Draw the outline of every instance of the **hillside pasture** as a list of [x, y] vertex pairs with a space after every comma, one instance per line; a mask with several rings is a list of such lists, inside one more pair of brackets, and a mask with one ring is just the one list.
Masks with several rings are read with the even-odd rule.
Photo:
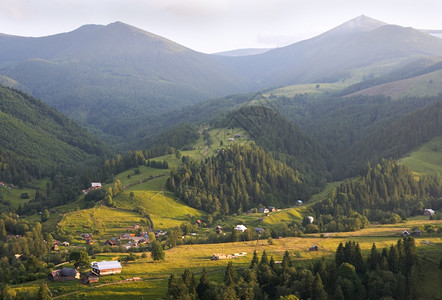
[[406, 166], [418, 174], [442, 176], [442, 137], [436, 137], [427, 143], [423, 145], [417, 150], [410, 153], [410, 154], [399, 160], [399, 163]]
[[80, 237], [81, 233], [94, 233], [94, 240], [98, 238], [103, 240], [119, 236], [120, 233], [125, 233], [136, 224], [141, 224], [142, 216], [138, 213], [132, 211], [107, 207], [105, 206], [98, 206], [93, 208], [66, 213], [58, 225], [69, 234], [73, 236], [80, 242]]
[[[116, 207], [127, 210], [132, 210], [138, 207], [144, 208], [149, 214], [153, 223], [155, 228], [159, 229], [159, 228], [163, 229], [178, 226], [183, 222], [188, 220], [188, 215], [195, 216], [199, 216], [203, 213], [197, 210], [185, 205], [177, 200], [173, 194], [169, 192], [146, 190], [142, 190], [142, 185], [138, 185], [136, 189], [127, 190], [119, 194], [114, 200]], [[133, 197], [130, 196], [132, 191], [133, 193]]]

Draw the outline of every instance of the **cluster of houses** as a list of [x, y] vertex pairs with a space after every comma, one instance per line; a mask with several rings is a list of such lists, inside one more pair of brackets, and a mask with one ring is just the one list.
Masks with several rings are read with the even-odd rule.
[[[91, 262], [91, 270], [85, 275], [84, 282], [89, 283], [99, 282], [98, 281], [99, 276], [101, 276], [121, 273], [122, 269], [120, 262], [116, 261], [103, 261], [99, 262]], [[77, 269], [69, 268], [61, 268], [63, 269], [54, 270], [47, 275], [49, 280], [58, 282], [71, 281], [76, 279], [80, 279], [80, 273]]]
[[14, 184], [11, 184], [7, 185], [3, 182], [0, 182], [0, 188], [5, 188], [12, 189], [14, 186]]
[[259, 213], [263, 213], [268, 214], [268, 213], [277, 211], [277, 209], [273, 206], [267, 206], [269, 207], [265, 207], [253, 208], [247, 211], [249, 212], [246, 213], [255, 213], [255, 212]]

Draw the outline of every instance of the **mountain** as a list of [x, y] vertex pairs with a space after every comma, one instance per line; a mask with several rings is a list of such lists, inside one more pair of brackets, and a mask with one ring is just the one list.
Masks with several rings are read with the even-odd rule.
[[218, 96], [245, 91], [251, 88], [250, 82], [209, 55], [197, 52], [155, 35], [122, 23], [117, 22], [106, 26], [86, 25], [72, 32], [38, 38], [28, 38], [4, 35], [0, 36], [0, 74], [16, 83], [18, 87], [41, 99], [58, 110], [83, 123], [92, 125], [105, 132], [126, 137], [130, 134], [131, 128], [148, 121], [149, 117], [187, 105]]
[[92, 130], [113, 145], [127, 147], [139, 141], [147, 141], [152, 134], [170, 127], [170, 117], [175, 125], [183, 119], [192, 122], [184, 113], [174, 118], [171, 112], [184, 111], [190, 105], [199, 104], [206, 100], [241, 93], [298, 83], [334, 82], [346, 80], [358, 69], [365, 68], [365, 72], [393, 69], [406, 62], [439, 56], [442, 51], [442, 40], [418, 30], [387, 24], [362, 15], [316, 37], [284, 47], [270, 50], [262, 54], [246, 55], [250, 50], [227, 53], [240, 56], [212, 55], [200, 53], [153, 34], [120, 22], [107, 25], [86, 25], [74, 31], [41, 38], [34, 38], [0, 35], [0, 82], [24, 91], [44, 101]]
[[269, 48], [248, 48], [246, 49], [239, 49], [227, 51], [222, 52], [214, 53], [214, 55], [229, 56], [234, 56], [232, 57], [241, 56], [246, 56], [260, 54], [267, 52], [273, 49]]
[[244, 75], [265, 87], [274, 86], [281, 86], [298, 83], [319, 82], [335, 82], [346, 78], [351, 70], [383, 63], [397, 63], [407, 59], [425, 56], [439, 56], [442, 51], [442, 40], [418, 30], [392, 25], [388, 25], [365, 16], [360, 16], [316, 37], [284, 47], [275, 49], [259, 55], [240, 57], [218, 57], [225, 63], [231, 66]]
[[11, 180], [17, 175], [27, 174], [33, 177], [47, 176], [57, 168], [63, 168], [65, 172], [73, 168], [99, 165], [110, 152], [109, 148], [77, 124], [52, 108], [38, 100], [22, 92], [0, 86], [0, 177], [4, 180]]

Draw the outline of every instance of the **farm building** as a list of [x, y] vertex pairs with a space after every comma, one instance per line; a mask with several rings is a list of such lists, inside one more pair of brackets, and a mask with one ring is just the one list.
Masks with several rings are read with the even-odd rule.
[[405, 237], [411, 236], [410, 235], [410, 233], [406, 230], [405, 230], [402, 232], [402, 236]]
[[255, 228], [255, 232], [257, 232], [259, 234], [263, 233], [265, 230], [263, 228], [257, 227]]
[[48, 279], [50, 280], [59, 282], [60, 281], [69, 281], [73, 280], [78, 279], [80, 278], [80, 274], [78, 270], [70, 268], [63, 268], [61, 269], [55, 270], [50, 273], [49, 272]]
[[213, 260], [219, 260], [230, 259], [234, 256], [231, 255], [221, 254], [217, 253], [219, 254], [213, 254], [212, 258], [210, 259]]
[[234, 138], [230, 137], [232, 138], [228, 138], [228, 141], [234, 141]]
[[300, 206], [304, 203], [303, 202], [302, 200], [297, 200], [297, 205]]
[[92, 272], [99, 276], [114, 274], [121, 273], [122, 269], [120, 262], [116, 261], [102, 261], [100, 262], [93, 262], [91, 265], [92, 268]]
[[216, 226], [216, 229], [215, 230], [217, 234], [221, 234], [222, 232], [222, 227], [220, 226]]
[[309, 248], [309, 252], [314, 251], [318, 251], [319, 249], [317, 245], [315, 245]]
[[310, 216], [308, 216], [307, 219], [309, 224], [312, 224], [314, 221], [314, 217]]
[[104, 245], [108, 245], [112, 247], [114, 247], [118, 246], [116, 242], [117, 241], [111, 240], [106, 240], [104, 244]]
[[269, 206], [266, 208], [270, 211], [268, 212], [275, 212], [276, 210], [277, 209], [273, 206]]
[[234, 229], [238, 231], [245, 232], [243, 231], [247, 230], [247, 227], [243, 225], [237, 225]]
[[422, 231], [418, 229], [415, 230], [411, 232], [411, 236], [422, 236]]
[[433, 216], [435, 212], [433, 209], [425, 209], [424, 211], [424, 215], [427, 216]]
[[85, 282], [89, 284], [91, 283], [95, 283], [99, 281], [99, 277], [95, 274], [93, 272], [89, 271], [86, 275]]

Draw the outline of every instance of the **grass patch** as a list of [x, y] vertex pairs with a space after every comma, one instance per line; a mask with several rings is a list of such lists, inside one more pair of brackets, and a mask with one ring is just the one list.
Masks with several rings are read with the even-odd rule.
[[423, 145], [417, 150], [412, 152], [405, 157], [399, 160], [399, 163], [406, 166], [418, 174], [431, 175], [435, 175], [440, 177], [442, 174], [442, 137], [436, 137], [427, 143]]

